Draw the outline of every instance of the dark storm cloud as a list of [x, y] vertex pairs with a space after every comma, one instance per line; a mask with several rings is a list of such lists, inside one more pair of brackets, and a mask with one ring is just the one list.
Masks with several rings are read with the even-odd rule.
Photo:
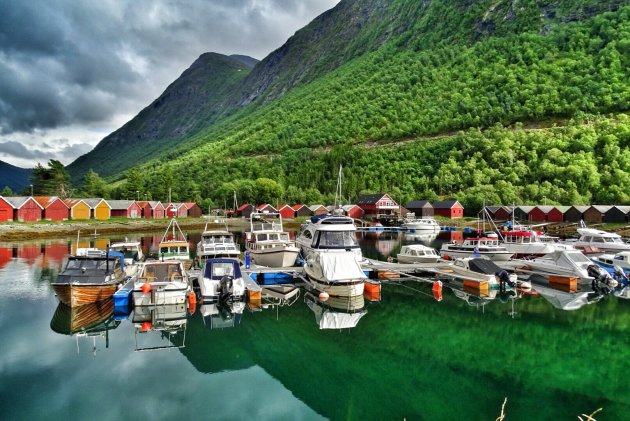
[[4, 142], [0, 142], [0, 156], [17, 157], [21, 157], [29, 159], [36, 159], [34, 160], [45, 158], [48, 156], [48, 153], [42, 151], [36, 150], [27, 149], [22, 143], [14, 141], [8, 141]]
[[[78, 2], [73, 0], [0, 0], [0, 133], [11, 134], [113, 121], [117, 115], [133, 115], [149, 103], [202, 53], [212, 51], [227, 54], [246, 54], [260, 59], [279, 46], [298, 29], [320, 13], [336, 4], [338, 0], [190, 0], [182, 1], [158, 0], [153, 1], [111, 0]], [[15, 142], [3, 142], [4, 150], [18, 151]], [[23, 157], [36, 154], [23, 147]]]

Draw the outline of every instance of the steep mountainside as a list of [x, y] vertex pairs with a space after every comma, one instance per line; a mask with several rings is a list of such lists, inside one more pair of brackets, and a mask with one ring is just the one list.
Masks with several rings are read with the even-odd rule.
[[204, 127], [215, 118], [220, 109], [219, 106], [258, 61], [248, 56], [229, 56], [213, 53], [206, 53], [201, 56], [151, 104], [125, 125], [102, 140], [94, 150], [82, 156], [67, 167], [76, 180], [92, 168], [103, 175], [111, 175], [128, 168], [136, 162], [141, 162], [153, 157], [155, 153], [170, 148], [180, 140]]
[[0, 190], [7, 186], [15, 193], [19, 193], [29, 186], [29, 180], [32, 170], [17, 167], [7, 163], [0, 161]]
[[[337, 165], [342, 162], [347, 170], [346, 196], [353, 198], [363, 192], [390, 191], [398, 201], [436, 194], [473, 201], [484, 191], [503, 203], [541, 200], [543, 196], [557, 202], [630, 201], [627, 194], [603, 181], [626, 179], [630, 172], [626, 118], [620, 115], [608, 120], [591, 114], [626, 112], [630, 106], [630, 9], [623, 1], [476, 1], [346, 0], [295, 34], [287, 43], [262, 61], [225, 99], [229, 116], [220, 115], [206, 127], [182, 140], [157, 160], [150, 161], [134, 173], [134, 190], [143, 189], [159, 200], [170, 187], [179, 198], [201, 198], [220, 203], [236, 189], [242, 201], [320, 202], [334, 191]], [[491, 156], [491, 145], [499, 141], [502, 161]], [[530, 130], [512, 137], [513, 126], [522, 124]], [[556, 139], [556, 147], [546, 150], [544, 135]], [[560, 134], [552, 128], [569, 124], [572, 130]], [[594, 121], [602, 124], [595, 131], [591, 127]]]

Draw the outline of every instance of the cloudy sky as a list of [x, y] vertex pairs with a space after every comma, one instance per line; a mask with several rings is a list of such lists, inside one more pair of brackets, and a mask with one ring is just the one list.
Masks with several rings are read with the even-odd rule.
[[242, 54], [261, 59], [281, 45], [297, 30], [325, 11], [333, 7], [340, 0], [110, 0], [88, 1], [62, 0], [0, 0], [0, 160], [25, 168], [32, 167], [39, 162], [45, 165], [49, 159], [57, 159], [66, 164], [90, 150], [104, 137], [128, 121], [153, 100], [201, 54], [209, 51], [227, 54]]

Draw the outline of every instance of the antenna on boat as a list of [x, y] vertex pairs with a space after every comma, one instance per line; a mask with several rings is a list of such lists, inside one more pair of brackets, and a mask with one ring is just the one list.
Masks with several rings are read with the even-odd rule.
[[342, 206], [341, 202], [342, 198], [342, 189], [343, 169], [342, 164], [340, 164], [336, 189], [335, 200], [335, 207], [341, 208]]

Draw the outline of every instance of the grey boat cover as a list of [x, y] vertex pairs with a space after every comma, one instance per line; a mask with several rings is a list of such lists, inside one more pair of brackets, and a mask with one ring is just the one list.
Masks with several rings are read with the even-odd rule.
[[469, 269], [475, 272], [485, 274], [495, 274], [501, 271], [502, 269], [496, 265], [493, 261], [487, 259], [479, 258], [469, 260]]

